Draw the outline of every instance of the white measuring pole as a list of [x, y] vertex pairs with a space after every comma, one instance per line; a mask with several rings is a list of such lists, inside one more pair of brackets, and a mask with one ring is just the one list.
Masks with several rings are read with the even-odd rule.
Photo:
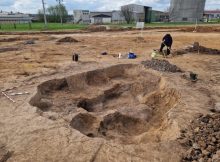
[[[145, 22], [137, 22], [136, 25], [136, 29], [141, 29], [140, 33], [140, 37], [143, 38], [143, 31], [145, 24]], [[141, 45], [141, 49], [142, 47], [142, 42], [140, 43]]]
[[14, 103], [16, 102], [11, 98], [4, 92], [1, 93], [11, 101]]
[[143, 37], [143, 32], [144, 26], [144, 22], [137, 22], [136, 25], [136, 29], [141, 29], [141, 33], [140, 31], [141, 37]]
[[196, 21], [195, 28], [193, 32], [197, 32], [198, 20], [196, 18]]

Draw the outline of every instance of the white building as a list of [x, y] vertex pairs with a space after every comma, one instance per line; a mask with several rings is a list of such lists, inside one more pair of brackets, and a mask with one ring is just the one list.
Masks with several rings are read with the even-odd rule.
[[208, 20], [216, 19], [220, 18], [220, 10], [206, 10], [205, 12], [204, 10], [204, 15], [207, 19]]
[[88, 24], [90, 23], [90, 11], [88, 10], [74, 10], [73, 13], [74, 19], [74, 23], [79, 24], [77, 23]]
[[1, 24], [10, 23], [14, 24], [15, 23], [19, 23], [17, 24], [24, 23], [30, 23], [31, 21], [31, 17], [27, 14], [20, 13], [6, 12], [0, 11], [0, 22]]
[[[74, 19], [74, 23], [82, 23], [87, 24], [85, 23], [98, 24], [119, 23], [125, 23], [125, 17], [123, 16], [121, 11], [102, 12], [91, 12], [87, 10], [74, 10], [73, 13]], [[130, 4], [128, 5], [122, 6], [122, 8], [124, 7], [128, 7], [132, 9], [133, 16], [133, 20], [136, 22], [140, 21], [145, 22], [150, 22], [151, 20], [151, 13], [152, 9], [151, 7], [134, 4]]]
[[112, 12], [91, 12], [90, 16], [91, 24], [107, 24], [112, 22]]

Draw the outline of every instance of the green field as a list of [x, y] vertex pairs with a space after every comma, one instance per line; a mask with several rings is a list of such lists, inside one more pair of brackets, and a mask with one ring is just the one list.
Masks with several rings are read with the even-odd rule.
[[46, 29], [45, 30], [44, 23], [31, 23], [31, 29], [29, 24], [16, 24], [16, 28], [15, 30], [14, 24], [1, 24], [0, 31], [0, 32], [3, 31], [35, 31], [52, 30], [77, 30], [84, 29], [88, 26], [87, 25], [77, 24], [65, 24], [61, 25], [60, 23], [48, 23], [48, 28]]
[[[184, 22], [154, 22], [150, 23], [146, 23], [145, 26], [146, 27], [171, 27], [186, 26], [194, 26], [195, 24], [196, 23]], [[109, 24], [109, 26], [114, 27], [134, 27], [137, 25], [135, 24]], [[204, 22], [200, 22], [200, 23], [197, 24], [200, 25], [216, 25], [216, 24], [220, 25], [220, 23], [216, 22], [207, 22], [209, 23]]]
[[[14, 24], [0, 24], [0, 32], [20, 31], [45, 31], [66, 30], [80, 30], [84, 29], [89, 25], [77, 24], [68, 24], [66, 23], [62, 25], [59, 23], [48, 23], [48, 28], [46, 29], [45, 30], [44, 23], [31, 23], [31, 27], [29, 24], [16, 24], [16, 30]], [[169, 27], [188, 26], [193, 26], [196, 24], [192, 23], [180, 22], [176, 23], [172, 22], [161, 22], [159, 23], [155, 22], [153, 23], [149, 23], [145, 24], [145, 27]], [[105, 24], [111, 27], [109, 28], [123, 28], [134, 27], [137, 25], [135, 24]], [[220, 23], [212, 22], [208, 22], [210, 23], [199, 23], [199, 25], [209, 25], [220, 24]]]

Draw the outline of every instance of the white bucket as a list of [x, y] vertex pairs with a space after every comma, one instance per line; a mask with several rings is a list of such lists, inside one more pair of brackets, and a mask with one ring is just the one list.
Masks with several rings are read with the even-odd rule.
[[122, 58], [122, 54], [120, 52], [118, 55], [119, 60], [120, 59]]
[[157, 52], [155, 51], [153, 51], [151, 55], [152, 58], [155, 58], [157, 56]]

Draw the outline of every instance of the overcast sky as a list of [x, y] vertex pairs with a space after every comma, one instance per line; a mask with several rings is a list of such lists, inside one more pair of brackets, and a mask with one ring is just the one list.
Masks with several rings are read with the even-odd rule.
[[[170, 0], [63, 0], [63, 2], [67, 8], [70, 15], [71, 13], [72, 15], [72, 10], [77, 9], [88, 9], [94, 11], [94, 10], [103, 11], [107, 11], [116, 10], [120, 8], [120, 6], [127, 4], [132, 3], [140, 4], [153, 7], [153, 9], [164, 11], [169, 5]], [[0, 0], [0, 10], [6, 11], [10, 11], [28, 13], [37, 13], [38, 9], [42, 9], [42, 0]], [[220, 0], [206, 0], [206, 9], [215, 9], [219, 8], [220, 10]], [[45, 1], [47, 6], [54, 5], [57, 3], [56, 0], [43, 0]]]

